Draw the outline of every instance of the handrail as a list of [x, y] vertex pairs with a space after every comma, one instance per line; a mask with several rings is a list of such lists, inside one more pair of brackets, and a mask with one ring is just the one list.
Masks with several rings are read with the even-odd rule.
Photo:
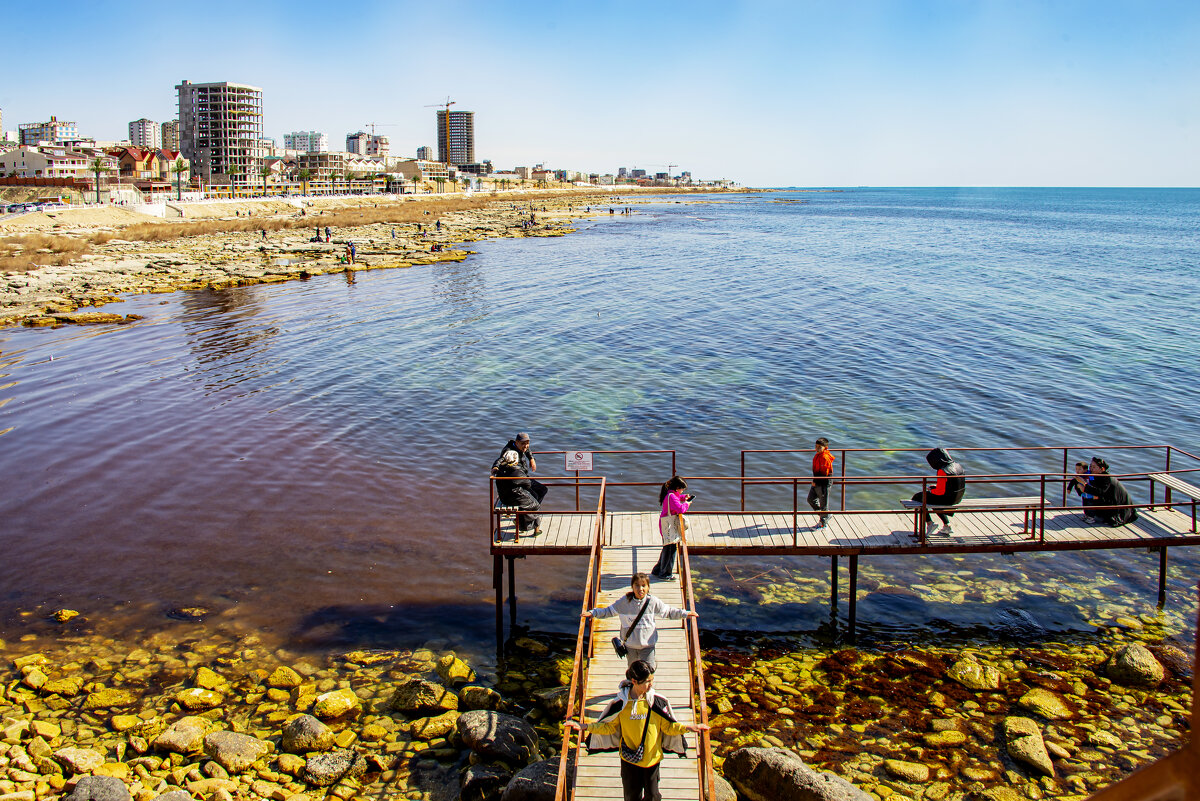
[[[575, 650], [571, 684], [569, 688], [565, 720], [577, 719], [583, 722], [587, 672], [593, 648], [592, 638], [587, 636], [592, 620], [584, 614], [595, 606], [599, 583], [599, 569], [603, 544], [603, 531], [606, 508], [605, 502], [606, 484], [604, 477], [600, 477], [600, 497], [597, 503], [596, 515], [589, 558], [585, 589]], [[556, 801], [568, 800], [566, 781], [570, 759], [572, 729], [564, 724], [560, 754], [560, 760], [555, 793]], [[582, 732], [576, 737], [575, 752], [582, 747], [583, 737]], [[585, 642], [588, 650], [585, 656]], [[572, 797], [574, 788], [570, 788]]]
[[[707, 728], [708, 723], [707, 704], [699, 633], [698, 618], [689, 616], [684, 623], [688, 645], [690, 698], [693, 703], [693, 721]], [[705, 728], [698, 733], [697, 742], [698, 768], [702, 799], [715, 800], [715, 784], [709, 731]], [[681, 588], [684, 592], [683, 600], [687, 611], [694, 612], [696, 608], [689, 555], [686, 542], [686, 533], [683, 533], [679, 544], [681, 576]]]

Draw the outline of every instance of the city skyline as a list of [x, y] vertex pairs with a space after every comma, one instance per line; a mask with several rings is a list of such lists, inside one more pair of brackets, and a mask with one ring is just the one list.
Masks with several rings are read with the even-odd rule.
[[[212, 18], [239, 19], [229, 36], [196, 35], [188, 9], [132, 4], [155, 12], [156, 28], [150, 35], [101, 8], [74, 2], [63, 3], [55, 36], [81, 41], [94, 38], [117, 51], [139, 52], [153, 68], [131, 69], [124, 59], [98, 59], [82, 81], [71, 59], [38, 59], [38, 36], [15, 37], [10, 55], [20, 77], [0, 82], [5, 128], [56, 117], [77, 122], [81, 136], [124, 139], [130, 120], [174, 120], [176, 84], [229, 81], [263, 87], [264, 134], [281, 144], [287, 131], [318, 130], [334, 143], [374, 122], [395, 155], [415, 156], [418, 146], [438, 147], [434, 107], [448, 96], [475, 116], [476, 158], [504, 167], [541, 163], [557, 168], [612, 174], [622, 166], [731, 179], [750, 185], [898, 185], [1199, 186], [1200, 9], [1193, 3], [861, 3], [838, 9], [815, 3], [660, 3], [654, 4], [368, 3], [355, 15], [337, 16], [320, 5], [299, 1], [248, 6], [220, 2], [210, 5]], [[38, 31], [35, 9], [24, 5], [10, 12], [14, 30]]]

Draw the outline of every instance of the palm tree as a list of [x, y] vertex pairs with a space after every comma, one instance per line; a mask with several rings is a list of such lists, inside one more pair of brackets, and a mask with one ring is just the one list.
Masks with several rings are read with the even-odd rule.
[[92, 160], [90, 166], [91, 170], [96, 174], [96, 203], [100, 204], [100, 186], [101, 174], [111, 169], [103, 158], [97, 157]]
[[236, 197], [236, 177], [243, 173], [243, 169], [237, 165], [231, 165], [227, 168], [226, 173], [230, 179], [230, 183], [231, 199]]
[[435, 180], [437, 185], [439, 194], [444, 192], [446, 178], [439, 176]]
[[181, 200], [181, 174], [189, 169], [180, 156], [171, 168], [176, 177], [177, 197], [177, 201]]
[[312, 170], [305, 168], [299, 170], [298, 177], [302, 184], [304, 196], [308, 194], [308, 182], [312, 176]]
[[273, 171], [270, 167], [264, 165], [264, 166], [259, 169], [259, 174], [263, 181], [263, 192], [264, 198], [267, 194], [267, 180], [271, 175]]

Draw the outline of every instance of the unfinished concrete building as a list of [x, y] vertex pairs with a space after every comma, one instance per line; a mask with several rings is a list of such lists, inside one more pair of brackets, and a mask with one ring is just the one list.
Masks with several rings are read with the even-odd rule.
[[194, 172], [207, 184], [229, 184], [244, 185], [256, 180], [256, 175], [263, 162], [262, 90], [258, 87], [228, 82], [194, 84], [184, 80], [177, 86], [180, 151], [190, 160]]

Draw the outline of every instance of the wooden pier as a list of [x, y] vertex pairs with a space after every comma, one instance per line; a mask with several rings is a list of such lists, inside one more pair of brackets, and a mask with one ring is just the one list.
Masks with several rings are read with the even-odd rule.
[[[1166, 604], [1167, 548], [1200, 545], [1196, 509], [1199, 498], [1200, 457], [1169, 446], [1154, 446], [1166, 451], [1166, 470], [1119, 476], [1124, 482], [1148, 481], [1150, 503], [1136, 503], [1138, 520], [1116, 528], [1086, 522], [1081, 508], [1068, 506], [1065, 488], [1060, 499], [1050, 499], [1050, 488], [1062, 488], [1067, 478], [1068, 448], [974, 449], [984, 451], [1062, 452], [1062, 472], [971, 476], [967, 497], [954, 509], [953, 534], [927, 533], [917, 523], [924, 510], [898, 501], [895, 509], [846, 509], [846, 486], [897, 484], [897, 498], [927, 486], [928, 476], [846, 476], [846, 450], [841, 451], [842, 475], [831, 480], [841, 488], [841, 504], [828, 510], [828, 524], [819, 528], [817, 514], [801, 504], [800, 486], [807, 492], [809, 476], [687, 478], [691, 481], [740, 482], [741, 510], [694, 509], [688, 513], [689, 529], [679, 554], [679, 582], [652, 581], [651, 592], [672, 606], [695, 610], [690, 556], [786, 555], [831, 557], [834, 611], [838, 603], [838, 559], [849, 561], [849, 634], [853, 636], [856, 617], [858, 559], [875, 555], [1001, 553], [1006, 554], [1130, 548], [1152, 549], [1160, 553], [1158, 606]], [[655, 482], [609, 482], [603, 476], [576, 476], [542, 480], [575, 491], [574, 510], [543, 504], [539, 534], [518, 533], [514, 514], [498, 507], [492, 490], [491, 530], [498, 644], [503, 643], [503, 563], [508, 560], [510, 612], [515, 622], [514, 559], [545, 554], [588, 556], [589, 563], [580, 611], [609, 604], [629, 589], [630, 574], [649, 571], [659, 554], [658, 511], [609, 511], [605, 492], [616, 486], [658, 487]], [[626, 666], [610, 646], [620, 620], [582, 618], [577, 639], [567, 718], [592, 722], [615, 695]], [[683, 722], [708, 722], [698, 624], [693, 617], [680, 624], [663, 621], [658, 630], [656, 690], [668, 698]], [[612, 753], [589, 755], [581, 738], [566, 729], [560, 754], [558, 800], [612, 799], [621, 796], [619, 756]], [[707, 733], [688, 735], [689, 758], [664, 757], [660, 788], [665, 799], [702, 801], [712, 794], [712, 765]], [[791, 484], [792, 508], [783, 510], [747, 510], [746, 486]], [[599, 495], [591, 509], [580, 505], [581, 492]], [[1187, 469], [1172, 470], [1172, 456], [1191, 460]], [[1012, 494], [1036, 485], [1038, 496]], [[1156, 501], [1155, 486], [1162, 486], [1163, 497]], [[1146, 450], [1148, 446], [1123, 446], [1128, 450]]]

